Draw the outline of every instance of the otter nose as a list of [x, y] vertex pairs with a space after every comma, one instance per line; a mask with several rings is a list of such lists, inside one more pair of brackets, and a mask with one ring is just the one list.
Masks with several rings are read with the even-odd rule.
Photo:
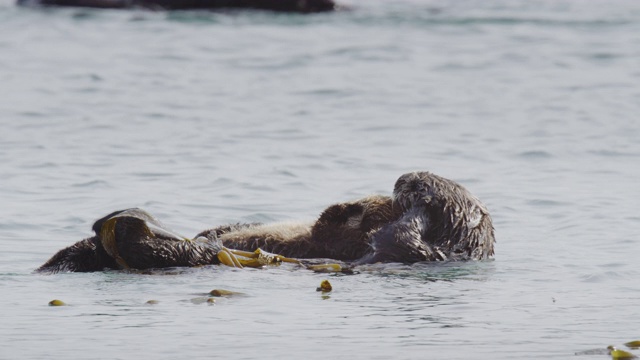
[[413, 207], [417, 205], [428, 203], [432, 202], [432, 195], [424, 185], [425, 184], [416, 184], [412, 188], [412, 192], [409, 197], [410, 201], [410, 206], [408, 207]]

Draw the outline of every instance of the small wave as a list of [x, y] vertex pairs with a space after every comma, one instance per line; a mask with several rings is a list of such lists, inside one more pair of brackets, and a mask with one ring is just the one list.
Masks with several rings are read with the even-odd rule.
[[581, 18], [572, 13], [567, 13], [565, 18], [555, 12], [533, 16], [529, 14], [523, 15], [511, 14], [499, 15], [463, 14], [471, 9], [449, 8], [435, 9], [430, 7], [410, 6], [405, 6], [400, 7], [375, 8], [368, 9], [358, 8], [346, 15], [351, 21], [360, 25], [405, 25], [467, 27], [471, 27], [487, 25], [504, 26], [532, 25], [548, 27], [592, 28], [615, 27], [634, 24], [634, 20], [621, 17], [607, 19], [587, 17]]
[[104, 188], [109, 187], [108, 183], [106, 181], [100, 180], [94, 180], [86, 182], [76, 183], [72, 185], [73, 187], [82, 188], [94, 188], [99, 187]]
[[493, 273], [495, 269], [493, 261], [481, 261], [477, 262], [445, 262], [441, 263], [423, 262], [410, 265], [394, 263], [363, 265], [356, 267], [357, 271], [366, 273], [375, 274], [382, 277], [395, 277], [413, 279], [430, 282], [441, 281], [452, 281], [460, 279], [485, 281]]
[[516, 155], [520, 158], [528, 160], [538, 160], [549, 159], [553, 157], [549, 152], [541, 150], [534, 150], [532, 151], [528, 151], [520, 152], [520, 153]]
[[592, 283], [600, 283], [607, 282], [613, 279], [619, 279], [627, 277], [615, 271], [607, 271], [601, 273], [593, 274], [595, 273], [589, 274], [585, 274], [580, 277], [583, 282]]
[[544, 199], [535, 199], [533, 200], [527, 201], [528, 204], [532, 206], [539, 207], [550, 207], [567, 206], [571, 205], [570, 203], [552, 200]]
[[613, 150], [596, 150], [594, 151], [590, 151], [590, 153], [596, 155], [606, 157], [636, 157], [640, 156], [640, 154], [636, 153], [619, 151]]

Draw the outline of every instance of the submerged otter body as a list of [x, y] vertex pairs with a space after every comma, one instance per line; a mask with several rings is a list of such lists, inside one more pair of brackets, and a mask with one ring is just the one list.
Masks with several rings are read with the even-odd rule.
[[495, 239], [491, 217], [483, 204], [463, 187], [455, 182], [427, 172], [415, 172], [402, 175], [396, 182], [392, 197], [376, 195], [350, 202], [333, 205], [324, 210], [317, 221], [310, 223], [250, 224], [227, 225], [204, 231], [191, 240], [170, 231], [150, 215], [139, 209], [116, 211], [96, 221], [92, 228], [97, 234], [60, 251], [36, 271], [43, 272], [75, 271], [84, 272], [108, 269], [140, 269], [219, 264], [218, 253], [225, 248], [252, 251], [260, 249], [293, 258], [306, 259], [326, 258], [344, 261], [355, 265], [382, 262], [414, 263], [424, 261], [484, 260], [493, 256]]
[[146, 8], [156, 10], [160, 9], [169, 10], [210, 9], [252, 9], [267, 10], [281, 12], [290, 12], [309, 13], [330, 11], [334, 10], [336, 6], [333, 0], [18, 0], [18, 5], [32, 6], [35, 5], [80, 7], [121, 9], [128, 8]]

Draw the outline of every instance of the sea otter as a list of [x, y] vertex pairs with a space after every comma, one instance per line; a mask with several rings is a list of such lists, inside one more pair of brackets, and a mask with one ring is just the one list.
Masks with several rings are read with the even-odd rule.
[[259, 248], [271, 252], [301, 259], [328, 258], [339, 260], [352, 260], [365, 255], [369, 246], [366, 240], [370, 234], [391, 220], [391, 198], [375, 195], [356, 201], [332, 205], [324, 211], [315, 223], [238, 224], [226, 225], [204, 231], [191, 240], [170, 230], [151, 215], [140, 209], [127, 209], [113, 212], [96, 221], [92, 227], [95, 235], [59, 251], [36, 272], [89, 272], [107, 269], [140, 269], [219, 264], [226, 251], [232, 258], [236, 250], [254, 251]]
[[308, 13], [323, 12], [335, 10], [336, 4], [331, 0], [18, 0], [16, 4], [28, 6], [38, 5], [51, 6], [61, 6], [120, 9], [129, 8], [146, 8], [156, 10], [162, 9], [167, 10], [212, 9], [252, 9], [267, 10], [281, 12], [289, 12]]
[[36, 271], [43, 272], [75, 271], [82, 272], [110, 269], [139, 269], [216, 264], [221, 263], [242, 266], [234, 256], [236, 250], [257, 251], [256, 257], [282, 260], [286, 258], [258, 253], [263, 250], [276, 253], [286, 257], [303, 259], [326, 258], [344, 261], [354, 265], [382, 262], [414, 263], [423, 261], [468, 260], [480, 260], [490, 258], [494, 252], [494, 230], [491, 218], [485, 206], [463, 187], [455, 182], [427, 172], [413, 172], [401, 176], [396, 182], [392, 198], [376, 195], [355, 201], [333, 205], [326, 209], [314, 223], [247, 224], [226, 225], [202, 232], [193, 240], [175, 234], [150, 215], [139, 209], [118, 210], [96, 221], [92, 229], [97, 234], [60, 251]]
[[296, 258], [328, 258], [360, 264], [382, 262], [414, 263], [423, 261], [470, 260], [483, 260], [493, 256], [495, 239], [491, 216], [485, 206], [463, 186], [451, 180], [426, 172], [413, 172], [402, 175], [394, 185], [393, 198], [382, 196], [372, 196], [353, 202], [334, 205], [326, 209], [312, 227], [309, 234], [306, 230], [293, 236], [274, 232], [263, 226], [249, 227], [239, 232], [230, 232], [220, 237], [224, 245], [230, 248], [248, 250], [261, 249]]

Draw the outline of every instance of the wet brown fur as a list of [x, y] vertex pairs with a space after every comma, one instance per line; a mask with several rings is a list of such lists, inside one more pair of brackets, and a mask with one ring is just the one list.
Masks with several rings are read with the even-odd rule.
[[[140, 269], [206, 265], [219, 263], [217, 256], [220, 247], [208, 239], [200, 239], [193, 241], [173, 237], [160, 233], [149, 234], [145, 221], [135, 217], [126, 217], [118, 218], [114, 228], [115, 249], [108, 249], [118, 254], [122, 261], [118, 263], [112, 254], [108, 254], [101, 232], [104, 223], [113, 216], [123, 212], [118, 210], [96, 221], [93, 226], [96, 235], [90, 238], [85, 239], [59, 251], [36, 271], [52, 273], [63, 272], [86, 272], [99, 271], [107, 269], [121, 269], [125, 268]], [[136, 208], [123, 211], [142, 211]]]
[[150, 233], [144, 221], [160, 224], [149, 215], [145, 221], [135, 217], [119, 217], [114, 228], [115, 247], [106, 244], [100, 232], [107, 220], [123, 211], [114, 212], [96, 221], [92, 228], [97, 234], [60, 251], [36, 271], [45, 272], [74, 271], [82, 272], [128, 267], [137, 269], [218, 264], [217, 253], [222, 245], [235, 249], [253, 251], [258, 248], [292, 258], [328, 258], [346, 261], [353, 261], [357, 264], [380, 262], [397, 262], [410, 263], [422, 261], [463, 260], [481, 260], [493, 257], [495, 238], [491, 217], [483, 204], [458, 183], [427, 172], [415, 172], [402, 175], [395, 184], [393, 198], [376, 195], [350, 202], [336, 204], [326, 208], [314, 223], [245, 224], [226, 225], [201, 232], [192, 242], [163, 232], [160, 225], [159, 232]]
[[317, 257], [321, 257], [346, 261], [359, 259], [370, 250], [370, 236], [383, 226], [396, 218], [392, 212], [392, 199], [386, 196], [374, 195], [356, 201], [338, 204], [328, 207], [320, 216], [312, 228], [312, 242], [318, 250]]
[[229, 229], [233, 231], [221, 231], [221, 227], [201, 232], [198, 236], [211, 236], [211, 232], [217, 235], [226, 247], [240, 250], [253, 251], [259, 248], [266, 251], [280, 254], [289, 257], [308, 259], [313, 258], [329, 258], [339, 260], [354, 260], [363, 256], [371, 248], [368, 242], [371, 233], [392, 220], [392, 202], [390, 197], [374, 195], [359, 200], [333, 205], [324, 210], [316, 222], [311, 224], [298, 223], [262, 224], [245, 225], [241, 228]]
[[484, 204], [461, 185], [451, 180], [426, 172], [413, 172], [401, 176], [394, 185], [393, 202], [393, 213], [399, 215], [399, 219], [386, 225], [373, 235], [371, 241], [374, 252], [360, 262], [386, 262], [395, 261], [408, 263], [422, 261], [465, 260], [483, 260], [493, 256], [495, 239], [491, 216]]
[[109, 256], [103, 251], [99, 251], [101, 244], [98, 238], [95, 236], [80, 241], [70, 246], [59, 251], [35, 271], [40, 272], [47, 272], [51, 273], [66, 272], [88, 272], [101, 271], [105, 269], [116, 269], [117, 265], [114, 259]]

